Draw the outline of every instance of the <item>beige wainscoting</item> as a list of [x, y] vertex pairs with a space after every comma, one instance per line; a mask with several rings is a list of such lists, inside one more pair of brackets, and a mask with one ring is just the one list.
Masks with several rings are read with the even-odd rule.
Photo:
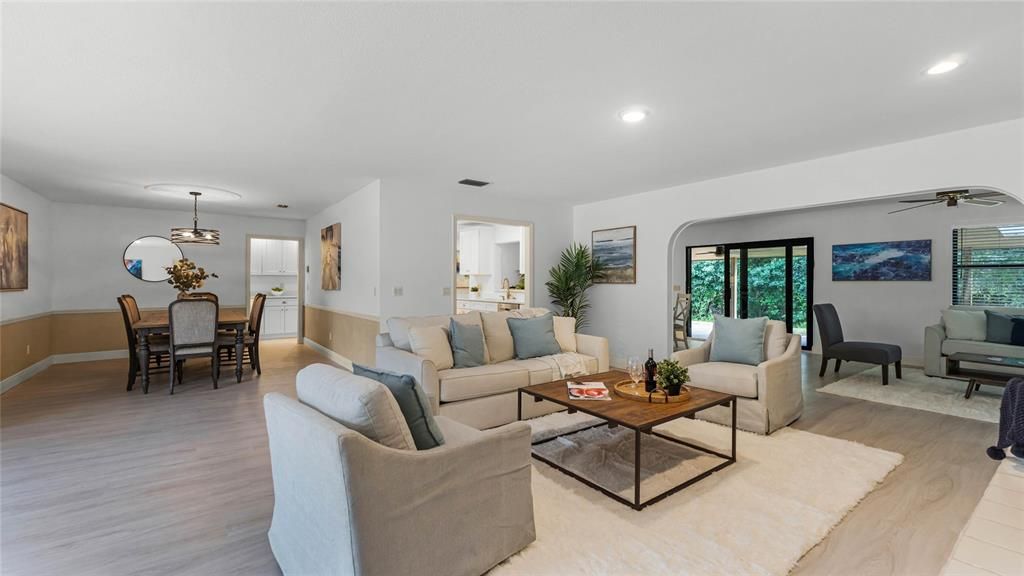
[[0, 326], [0, 380], [3, 380], [37, 363], [45, 360], [52, 354], [51, 345], [51, 323], [52, 317], [49, 313], [7, 322]]
[[379, 331], [379, 320], [375, 317], [315, 306], [305, 305], [304, 310], [304, 335], [306, 339], [352, 362], [369, 366], [375, 365], [375, 339]]

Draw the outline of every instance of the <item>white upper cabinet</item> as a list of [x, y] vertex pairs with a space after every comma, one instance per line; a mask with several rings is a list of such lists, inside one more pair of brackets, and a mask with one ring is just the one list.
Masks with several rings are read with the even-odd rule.
[[250, 270], [252, 274], [269, 275], [294, 276], [298, 274], [298, 241], [290, 240], [264, 239], [253, 239], [252, 245]]
[[459, 237], [460, 267], [460, 274], [491, 274], [491, 258], [494, 247], [493, 232], [486, 228], [460, 230]]

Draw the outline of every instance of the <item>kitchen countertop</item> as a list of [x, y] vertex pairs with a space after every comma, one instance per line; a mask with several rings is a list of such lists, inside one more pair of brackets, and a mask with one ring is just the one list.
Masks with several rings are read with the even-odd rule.
[[455, 299], [458, 301], [491, 303], [504, 304], [514, 304], [525, 305], [524, 300], [512, 299], [502, 299], [494, 297], [485, 297], [459, 296]]

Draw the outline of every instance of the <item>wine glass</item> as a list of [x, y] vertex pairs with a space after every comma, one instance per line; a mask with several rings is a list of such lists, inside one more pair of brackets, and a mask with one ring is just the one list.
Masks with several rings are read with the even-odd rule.
[[644, 366], [640, 358], [636, 356], [630, 356], [627, 361], [627, 368], [629, 376], [633, 383], [633, 388], [635, 389], [639, 388], [639, 383], [644, 377]]

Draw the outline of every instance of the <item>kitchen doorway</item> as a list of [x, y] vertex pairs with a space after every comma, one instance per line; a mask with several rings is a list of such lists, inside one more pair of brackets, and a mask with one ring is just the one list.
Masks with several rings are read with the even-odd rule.
[[248, 236], [247, 241], [247, 305], [250, 309], [255, 295], [260, 292], [266, 295], [260, 334], [260, 339], [274, 339], [295, 338], [301, 342], [303, 331], [303, 317], [304, 274], [299, 273], [304, 269], [304, 239], [300, 238], [260, 236]]
[[455, 216], [453, 231], [453, 274], [452, 309], [457, 314], [479, 311], [513, 310], [532, 306], [532, 253], [533, 223], [467, 216]]

